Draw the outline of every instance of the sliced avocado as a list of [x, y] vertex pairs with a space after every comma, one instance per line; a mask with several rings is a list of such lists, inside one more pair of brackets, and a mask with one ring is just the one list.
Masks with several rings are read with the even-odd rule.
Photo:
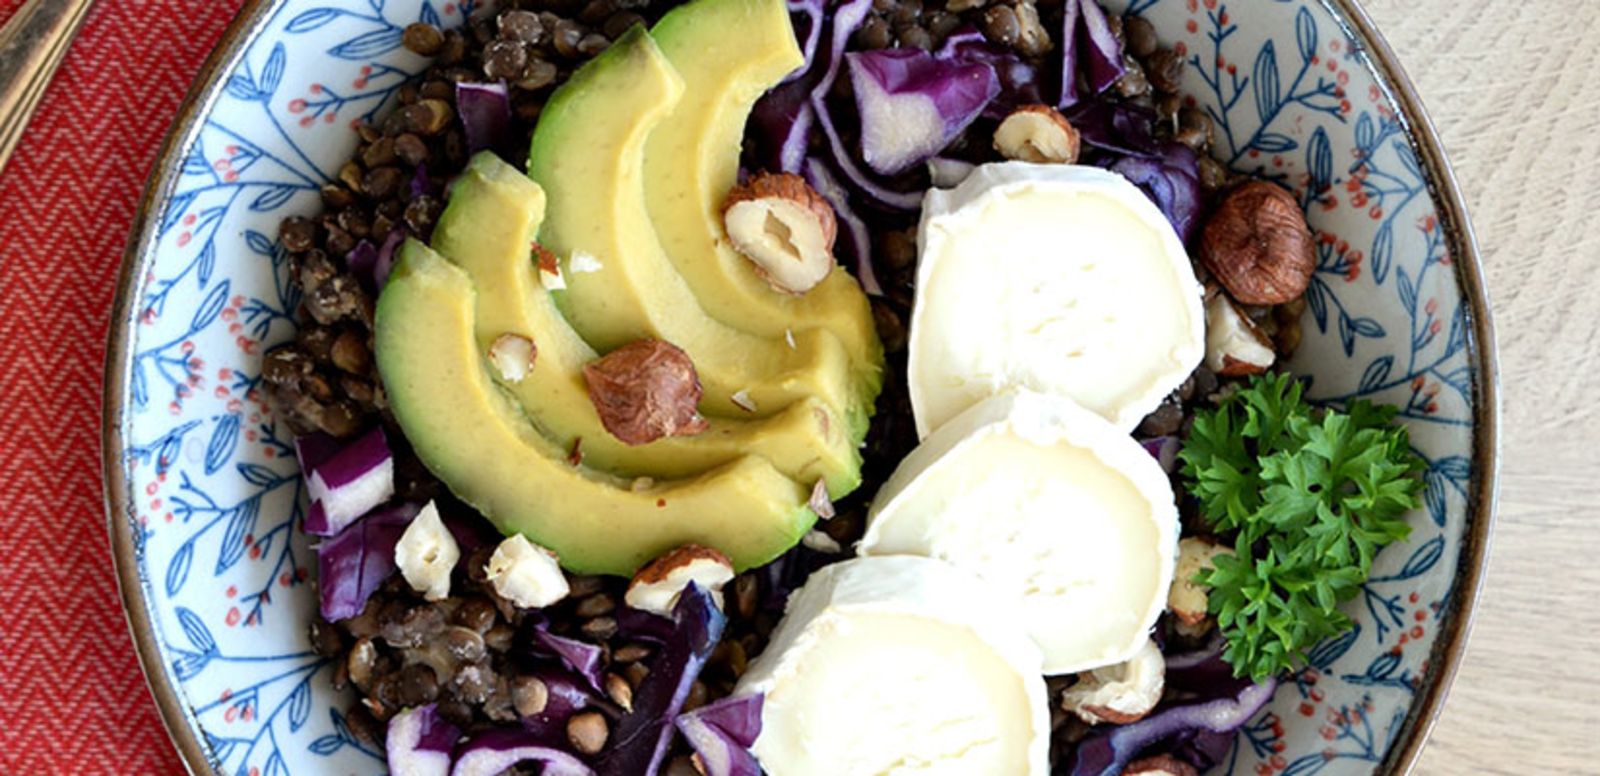
[[770, 417], [753, 420], [710, 418], [710, 429], [696, 435], [667, 437], [645, 445], [627, 446], [604, 429], [588, 396], [582, 367], [598, 357], [561, 316], [541, 282], [529, 248], [545, 214], [545, 197], [539, 185], [489, 151], [475, 156], [466, 172], [455, 181], [432, 238], [433, 248], [467, 273], [476, 290], [476, 341], [481, 355], [504, 333], [524, 336], [535, 344], [536, 356], [529, 374], [514, 383], [490, 369], [491, 377], [516, 401], [535, 426], [565, 450], [580, 445], [587, 464], [624, 476], [678, 477], [696, 474], [748, 454], [760, 456], [804, 486], [824, 477], [831, 497], [840, 498], [860, 484], [860, 453], [833, 410], [815, 397], [799, 401]]
[[545, 104], [532, 139], [529, 175], [545, 189], [550, 205], [538, 238], [561, 258], [567, 289], [556, 298], [573, 329], [598, 350], [607, 351], [641, 338], [660, 338], [681, 347], [694, 362], [704, 390], [701, 404], [707, 414], [734, 417], [769, 414], [811, 395], [822, 399], [845, 416], [853, 439], [864, 435], [869, 396], [853, 384], [849, 355], [835, 336], [825, 330], [794, 331], [792, 347], [784, 337], [764, 338], [730, 327], [708, 316], [663, 251], [648, 217], [642, 175], [644, 146], [649, 133], [674, 108], [685, 86], [645, 30], [636, 27], [575, 73]]
[[782, 336], [785, 329], [822, 328], [833, 332], [848, 349], [859, 378], [868, 381], [874, 393], [881, 381], [883, 354], [869, 303], [857, 281], [838, 267], [820, 285], [797, 297], [776, 291], [754, 271], [752, 263], [732, 248], [723, 228], [722, 209], [727, 195], [736, 183], [743, 134], [750, 111], [759, 97], [804, 63], [784, 0], [695, 0], [671, 10], [651, 30], [663, 54], [684, 80], [685, 90], [675, 109], [651, 131], [645, 150], [644, 176], [649, 214], [664, 249], [708, 314], [726, 323], [763, 336]]
[[475, 293], [468, 275], [419, 242], [410, 239], [380, 297], [376, 311], [375, 354], [393, 414], [421, 460], [461, 499], [479, 510], [505, 533], [519, 532], [557, 553], [564, 568], [577, 572], [628, 575], [648, 561], [683, 543], [699, 543], [719, 549], [741, 570], [766, 563], [796, 543], [815, 520], [806, 504], [809, 492], [760, 458], [748, 455], [691, 478], [642, 483], [566, 462], [567, 452], [537, 432], [493, 383], [473, 335]]

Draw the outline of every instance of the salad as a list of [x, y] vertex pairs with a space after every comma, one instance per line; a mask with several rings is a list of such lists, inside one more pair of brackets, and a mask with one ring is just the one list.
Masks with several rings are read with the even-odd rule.
[[434, 61], [380, 123], [358, 125], [360, 149], [322, 194], [324, 213], [281, 223], [301, 299], [297, 337], [265, 354], [264, 385], [276, 414], [293, 428], [309, 500], [300, 528], [317, 539], [320, 609], [308, 637], [355, 699], [343, 721], [396, 774], [802, 775], [811, 774], [1198, 774], [1224, 759], [1241, 727], [1316, 642], [1351, 628], [1337, 606], [1357, 593], [1379, 548], [1408, 535], [1404, 513], [1420, 504], [1420, 464], [1387, 406], [1313, 407], [1281, 364], [1298, 346], [1315, 239], [1293, 194], [1276, 182], [1239, 177], [1208, 156], [1213, 122], [1179, 93], [1183, 62], [1141, 17], [1111, 15], [1094, 1], [908, 0], [539, 0], [475, 9], [464, 29], [406, 28], [405, 47]]

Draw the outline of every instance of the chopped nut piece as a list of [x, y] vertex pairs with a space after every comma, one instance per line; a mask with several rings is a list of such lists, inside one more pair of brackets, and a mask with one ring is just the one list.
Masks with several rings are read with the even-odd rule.
[[1235, 300], [1248, 305], [1268, 305], [1285, 303], [1304, 294], [1316, 265], [1313, 239], [1299, 205], [1291, 194], [1277, 185], [1263, 181], [1253, 181], [1230, 192], [1203, 227], [1200, 253], [1204, 264]]
[[559, 264], [555, 255], [550, 251], [537, 243], [531, 245], [535, 256], [539, 279], [543, 287], [548, 291], [562, 290], [567, 288], [564, 278], [561, 274]]
[[1205, 304], [1206, 330], [1206, 366], [1218, 375], [1239, 376], [1262, 373], [1274, 363], [1275, 357], [1272, 343], [1226, 295], [1220, 292], [1214, 294]]
[[498, 594], [521, 608], [539, 608], [549, 606], [565, 598], [570, 590], [565, 576], [560, 569], [558, 556], [551, 550], [535, 545], [521, 534], [515, 534], [502, 541], [491, 557], [485, 569], [486, 577]]
[[625, 444], [640, 445], [668, 436], [700, 434], [709, 425], [695, 410], [702, 393], [692, 360], [682, 350], [665, 341], [650, 339], [630, 343], [585, 366], [584, 373], [591, 399], [605, 428]]
[[718, 607], [722, 606], [721, 588], [734, 577], [732, 562], [715, 549], [699, 545], [689, 544], [675, 548], [640, 569], [630, 583], [624, 598], [627, 606], [665, 616], [670, 614], [682, 592], [691, 581], [710, 594]]
[[1150, 712], [1161, 699], [1164, 683], [1164, 659], [1158, 647], [1152, 642], [1147, 642], [1129, 661], [1096, 669], [1081, 675], [1078, 682], [1062, 691], [1061, 706], [1091, 725], [1107, 722], [1124, 724], [1138, 720]]
[[1195, 576], [1202, 571], [1214, 568], [1214, 558], [1218, 555], [1232, 552], [1227, 547], [1208, 539], [1190, 537], [1180, 540], [1173, 579], [1168, 596], [1168, 607], [1183, 625], [1197, 626], [1207, 619], [1208, 605], [1207, 588], [1193, 581]]
[[1163, 754], [1137, 760], [1131, 763], [1121, 772], [1121, 776], [1198, 776], [1198, 771], [1194, 766], [1171, 755]]
[[726, 231], [735, 248], [753, 262], [758, 273], [776, 290], [793, 295], [803, 294], [821, 282], [833, 269], [835, 262], [832, 252], [837, 230], [835, 214], [828, 202], [799, 176], [786, 173], [762, 173], [729, 193], [723, 212]]
[[582, 436], [574, 438], [571, 449], [567, 457], [567, 464], [575, 467], [581, 465], [585, 456], [582, 447]]
[[441, 600], [449, 596], [451, 574], [460, 554], [458, 546], [452, 534], [443, 524], [435, 504], [430, 501], [412, 521], [395, 547], [395, 562], [408, 584], [430, 601]]
[[747, 412], [754, 413], [757, 409], [755, 404], [750, 397], [747, 390], [741, 389], [730, 396], [730, 400], [734, 405]]
[[818, 479], [813, 488], [807, 505], [818, 518], [824, 520], [830, 520], [837, 514], [827, 490], [826, 482], [822, 479]]
[[526, 378], [533, 365], [537, 355], [537, 347], [531, 339], [520, 335], [508, 333], [496, 337], [489, 350], [489, 358], [502, 378], [514, 384]]
[[1034, 104], [1020, 107], [1005, 118], [995, 132], [993, 143], [996, 150], [1007, 159], [1036, 163], [1072, 164], [1077, 160], [1079, 153], [1079, 134], [1059, 112], [1045, 105]]

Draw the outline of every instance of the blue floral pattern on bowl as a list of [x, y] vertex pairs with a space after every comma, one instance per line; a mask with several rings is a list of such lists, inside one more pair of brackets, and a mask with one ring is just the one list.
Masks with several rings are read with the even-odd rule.
[[[138, 571], [165, 677], [178, 693], [213, 769], [230, 774], [382, 773], [382, 757], [354, 740], [340, 714], [348, 700], [331, 689], [332, 666], [309, 649], [304, 630], [316, 602], [309, 575], [316, 556], [293, 526], [302, 515], [303, 495], [286, 429], [272, 420], [259, 394], [262, 349], [290, 337], [297, 298], [275, 230], [283, 216], [316, 212], [319, 186], [331, 181], [358, 141], [350, 125], [382, 113], [402, 82], [427, 64], [400, 47], [401, 30], [414, 20], [457, 25], [472, 4], [434, 0], [279, 0], [175, 152], [176, 183], [156, 205], [157, 238], [135, 295], [126, 396], [114, 396], [129, 491], [125, 518], [134, 524]], [[1186, 101], [1207, 111], [1217, 123], [1217, 154], [1233, 167], [1284, 183], [1296, 192], [1317, 235], [1318, 261], [1294, 371], [1311, 378], [1311, 397], [1331, 404], [1359, 397], [1397, 404], [1428, 464], [1426, 509], [1413, 516], [1412, 538], [1381, 553], [1373, 576], [1346, 608], [1358, 628], [1312, 650], [1310, 664], [1281, 685], [1271, 705], [1243, 730], [1221, 773], [1243, 774], [1366, 774], [1384, 758], [1428, 676], [1428, 653], [1451, 608], [1473, 472], [1474, 382], [1470, 318], [1426, 176], [1394, 99], [1338, 16], [1314, 0], [1113, 0], [1112, 7], [1145, 17], [1186, 59]]]

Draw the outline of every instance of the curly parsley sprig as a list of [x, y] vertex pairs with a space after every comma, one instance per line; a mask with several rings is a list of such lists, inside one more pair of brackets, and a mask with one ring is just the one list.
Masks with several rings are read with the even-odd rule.
[[1396, 408], [1355, 401], [1344, 411], [1314, 409], [1303, 400], [1300, 384], [1287, 375], [1257, 376], [1213, 410], [1199, 412], [1180, 453], [1187, 489], [1199, 500], [1206, 520], [1219, 535], [1234, 537], [1234, 553], [1217, 555], [1214, 568], [1200, 572], [1195, 581], [1210, 587], [1208, 605], [1228, 643], [1224, 656], [1238, 674], [1259, 679], [1289, 668], [1315, 643], [1352, 627], [1336, 605], [1353, 597], [1370, 574], [1373, 558], [1380, 547], [1409, 535], [1403, 513], [1419, 507], [1424, 463], [1410, 449], [1406, 428], [1393, 424]]

